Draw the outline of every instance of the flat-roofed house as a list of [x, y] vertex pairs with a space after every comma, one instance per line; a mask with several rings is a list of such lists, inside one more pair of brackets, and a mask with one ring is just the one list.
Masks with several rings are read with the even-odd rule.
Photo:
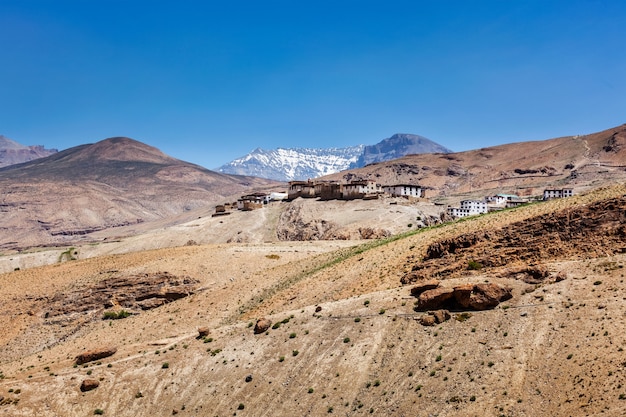
[[572, 188], [564, 188], [562, 189], [545, 189], [543, 193], [543, 200], [547, 200], [555, 198], [563, 198], [570, 197], [574, 195], [573, 190]]
[[380, 193], [382, 193], [382, 187], [374, 181], [368, 180], [356, 180], [342, 186], [342, 198], [345, 200], [360, 199], [373, 198], [377, 198]]
[[422, 188], [418, 185], [406, 184], [397, 184], [395, 185], [389, 185], [383, 187], [384, 193], [389, 195], [393, 197], [413, 197], [420, 198], [424, 197], [424, 192]]
[[306, 198], [312, 198], [316, 197], [315, 192], [315, 184], [310, 181], [289, 181], [288, 200], [293, 200], [299, 197]]

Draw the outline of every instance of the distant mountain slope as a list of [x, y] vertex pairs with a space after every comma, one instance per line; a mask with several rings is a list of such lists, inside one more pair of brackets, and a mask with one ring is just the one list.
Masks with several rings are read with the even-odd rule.
[[362, 167], [372, 163], [387, 161], [405, 156], [411, 154], [451, 153], [451, 150], [428, 139], [419, 135], [405, 134], [394, 134], [393, 136], [382, 141], [375, 145], [365, 146], [364, 150], [355, 167]]
[[274, 150], [256, 149], [247, 155], [222, 166], [216, 170], [225, 173], [255, 176], [283, 181], [298, 180], [305, 180], [335, 173], [351, 168], [361, 167], [370, 163], [384, 161], [401, 157], [408, 154], [417, 153], [447, 153], [452, 151], [446, 148], [418, 135], [403, 134], [396, 134], [375, 145], [370, 146], [360, 145], [343, 148], [279, 148]]
[[3, 190], [0, 206], [0, 248], [21, 248], [29, 246], [59, 244], [75, 241], [78, 237], [98, 230], [165, 218], [234, 198], [255, 188], [276, 185], [273, 181], [256, 178], [222, 174], [167, 156], [157, 149], [128, 138], [110, 138], [94, 144], [77, 146], [46, 157], [18, 165], [0, 168], [0, 186]]
[[0, 167], [3, 167], [30, 161], [56, 153], [57, 149], [45, 149], [42, 145], [26, 146], [22, 145], [4, 136], [0, 135]]
[[602, 132], [537, 141], [515, 143], [457, 153], [429, 155], [408, 155], [401, 158], [330, 175], [324, 178], [339, 180], [362, 179], [373, 179], [382, 184], [410, 183], [419, 184], [428, 189], [427, 196], [431, 197], [478, 193], [478, 195], [490, 192], [509, 192], [521, 195], [537, 195], [542, 193], [543, 188], [553, 188], [574, 187], [576, 192], [603, 185], [613, 184], [626, 180], [626, 124]]

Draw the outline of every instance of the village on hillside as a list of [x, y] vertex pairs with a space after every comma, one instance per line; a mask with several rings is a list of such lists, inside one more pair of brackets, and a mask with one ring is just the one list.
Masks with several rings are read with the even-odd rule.
[[[411, 200], [426, 198], [424, 188], [416, 184], [406, 184], [382, 185], [370, 180], [354, 180], [343, 183], [333, 181], [309, 180], [307, 181], [290, 181], [288, 192], [255, 193], [241, 196], [237, 201], [216, 206], [214, 216], [229, 215], [233, 210], [248, 211], [262, 208], [268, 203], [278, 201], [290, 201], [300, 198], [317, 199], [321, 201], [328, 200], [336, 200], [377, 199], [381, 197], [399, 197]], [[486, 196], [481, 200], [462, 200], [459, 207], [447, 207], [446, 213], [453, 218], [458, 218], [476, 215], [527, 204], [532, 200], [511, 194], [498, 194]], [[574, 195], [572, 188], [564, 188], [560, 189], [545, 189], [542, 196], [536, 200], [544, 200], [569, 197]]]

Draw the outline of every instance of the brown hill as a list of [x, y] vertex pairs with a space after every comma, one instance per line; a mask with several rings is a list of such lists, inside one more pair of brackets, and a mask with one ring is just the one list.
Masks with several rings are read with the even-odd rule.
[[[294, 242], [189, 246], [74, 261], [0, 275], [0, 337], [0, 414], [27, 416], [86, 415], [147, 416], [249, 415], [260, 416], [326, 415], [555, 416], [621, 416], [626, 410], [626, 367], [624, 363], [624, 304], [625, 187], [619, 186], [572, 197], [499, 212], [338, 250], [328, 242]], [[415, 312], [411, 286], [399, 283], [408, 274], [427, 271], [430, 276], [440, 274], [442, 288], [489, 283], [509, 287], [514, 297], [490, 311], [453, 310], [451, 319], [431, 327], [421, 325], [423, 312]], [[255, 335], [255, 322], [263, 316], [273, 324], [264, 332]], [[526, 270], [546, 271], [539, 279], [529, 279]], [[469, 269], [468, 260], [478, 259], [485, 265]], [[532, 258], [522, 258], [518, 253], [532, 253]], [[562, 249], [558, 240], [568, 240]]]
[[593, 134], [559, 138], [541, 141], [516, 143], [451, 154], [410, 155], [393, 161], [374, 164], [361, 168], [327, 176], [326, 179], [373, 179], [382, 184], [417, 183], [429, 189], [428, 197], [439, 197], [476, 193], [483, 194], [487, 193], [508, 192], [523, 196], [540, 195], [545, 187], [572, 187], [579, 192], [603, 185], [622, 182], [626, 177], [626, 125], [617, 127]]
[[0, 248], [10, 249], [75, 242], [79, 236], [85, 236], [94, 231], [161, 219], [190, 212], [251, 190], [256, 187], [267, 187], [278, 183], [261, 179], [221, 174], [169, 157], [155, 148], [128, 138], [110, 138], [94, 144], [78, 146], [41, 159], [0, 169], [0, 186], [4, 189], [0, 206], [3, 216], [0, 226]]

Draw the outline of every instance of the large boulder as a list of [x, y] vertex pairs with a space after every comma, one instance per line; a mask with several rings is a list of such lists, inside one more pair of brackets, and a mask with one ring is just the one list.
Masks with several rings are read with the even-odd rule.
[[496, 284], [489, 283], [487, 284], [468, 284], [460, 286], [454, 288], [454, 298], [460, 307], [465, 309], [480, 310], [485, 310], [494, 308], [502, 301], [508, 300], [512, 297], [510, 289], [502, 287]]
[[118, 350], [114, 347], [105, 347], [101, 348], [92, 350], [84, 352], [76, 356], [75, 361], [76, 364], [79, 365], [89, 362], [97, 360], [111, 356]]
[[85, 379], [81, 384], [80, 388], [81, 392], [86, 392], [95, 389], [99, 386], [99, 381], [94, 379]]
[[258, 334], [266, 332], [270, 327], [272, 323], [269, 319], [265, 318], [262, 318], [258, 319], [254, 328], [254, 334]]
[[419, 283], [416, 285], [412, 287], [410, 291], [413, 296], [417, 297], [422, 293], [428, 290], [431, 290], [436, 288], [439, 287], [440, 283], [438, 280], [434, 279], [430, 279]]
[[438, 287], [438, 288], [427, 290], [421, 293], [418, 298], [418, 309], [423, 311], [441, 309], [446, 303], [446, 302], [454, 297], [454, 289], [450, 288], [446, 288]]
[[[508, 300], [512, 297], [510, 289], [491, 283], [485, 284], [464, 284], [451, 288], [439, 287], [421, 292], [418, 297], [418, 301], [415, 310], [420, 311], [427, 311], [451, 309], [454, 310], [483, 310], [495, 308], [502, 301]], [[442, 315], [442, 319], [437, 318], [437, 322], [442, 323], [444, 320], [445, 313], [436, 313]]]

